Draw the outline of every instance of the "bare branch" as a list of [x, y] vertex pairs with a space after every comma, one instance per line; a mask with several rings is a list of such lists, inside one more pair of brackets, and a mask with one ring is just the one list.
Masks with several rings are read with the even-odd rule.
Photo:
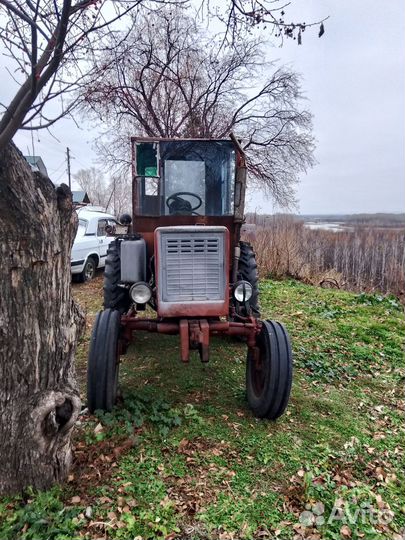
[[[181, 137], [203, 137], [224, 138], [234, 129], [243, 140], [248, 154], [248, 164], [252, 181], [261, 186], [281, 204], [293, 204], [293, 187], [299, 175], [312, 165], [313, 139], [311, 133], [311, 114], [300, 108], [301, 94], [298, 75], [284, 68], [277, 68], [264, 62], [259, 39], [247, 39], [224, 50], [222, 43], [209, 38], [180, 10], [166, 9], [154, 15], [138, 19], [138, 26], [134, 26], [119, 47], [111, 46], [110, 50], [96, 59], [92, 78], [80, 94], [81, 109], [95, 119], [102, 118], [104, 124], [112, 126], [107, 135], [109, 144], [102, 145], [103, 159], [107, 164], [125, 164], [127, 148], [121, 142], [130, 135]], [[262, 70], [270, 74], [264, 84], [261, 78]]]

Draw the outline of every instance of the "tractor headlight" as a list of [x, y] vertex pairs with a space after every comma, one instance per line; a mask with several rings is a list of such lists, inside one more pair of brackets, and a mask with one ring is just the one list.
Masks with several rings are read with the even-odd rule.
[[133, 302], [137, 304], [146, 304], [150, 299], [152, 295], [152, 292], [148, 284], [144, 282], [137, 282], [132, 285], [129, 291], [130, 296]]
[[249, 301], [252, 296], [253, 290], [252, 286], [249, 282], [245, 281], [238, 281], [234, 286], [233, 291], [233, 295], [236, 300], [241, 303], [246, 303], [244, 302]]

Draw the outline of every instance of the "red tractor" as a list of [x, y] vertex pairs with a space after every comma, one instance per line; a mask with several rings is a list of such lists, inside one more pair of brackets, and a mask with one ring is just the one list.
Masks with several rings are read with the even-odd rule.
[[[189, 362], [190, 350], [198, 350], [202, 362], [208, 362], [211, 335], [238, 336], [247, 342], [246, 388], [248, 404], [256, 417], [276, 419], [283, 413], [288, 403], [292, 380], [292, 358], [290, 342], [286, 329], [278, 322], [260, 320], [258, 297], [258, 275], [254, 252], [250, 244], [240, 240], [241, 227], [244, 221], [246, 174], [245, 154], [236, 138], [232, 134], [230, 140], [132, 138], [133, 170], [133, 227], [128, 214], [120, 221], [128, 226], [128, 233], [115, 237], [108, 249], [104, 278], [104, 310], [98, 313], [93, 328], [88, 359], [88, 410], [111, 410], [116, 400], [120, 357], [140, 331], [179, 335], [182, 362]], [[144, 316], [147, 306], [157, 313], [153, 318]]]

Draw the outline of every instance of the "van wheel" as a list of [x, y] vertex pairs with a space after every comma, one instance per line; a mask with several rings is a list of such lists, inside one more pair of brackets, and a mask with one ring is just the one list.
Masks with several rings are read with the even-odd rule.
[[88, 361], [87, 386], [87, 396], [88, 408], [91, 413], [97, 410], [111, 411], [116, 401], [117, 394], [120, 350], [120, 313], [115, 310], [107, 309], [98, 313], [95, 320], [91, 337]]
[[89, 257], [85, 263], [83, 270], [80, 274], [77, 275], [77, 281], [82, 283], [85, 282], [92, 280], [95, 276], [97, 264], [94, 258], [93, 257]]
[[280, 323], [273, 321], [262, 321], [261, 331], [257, 338], [256, 347], [248, 350], [246, 370], [246, 383], [247, 399], [253, 414], [257, 417], [275, 420], [282, 415], [288, 405], [292, 382], [292, 370], [293, 366], [290, 339], [284, 326]]

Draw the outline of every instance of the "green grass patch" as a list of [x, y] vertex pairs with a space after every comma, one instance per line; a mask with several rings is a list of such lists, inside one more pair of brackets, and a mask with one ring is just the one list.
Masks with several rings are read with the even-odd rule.
[[[263, 282], [261, 286], [262, 317], [283, 321], [292, 337], [295, 367], [291, 401], [285, 415], [274, 423], [253, 418], [246, 404], [244, 386], [246, 346], [228, 339], [213, 339], [209, 365], [201, 364], [196, 353], [188, 366], [180, 364], [178, 336], [140, 334], [123, 359], [120, 374], [123, 402], [111, 413], [82, 417], [75, 436], [76, 462], [71, 478], [65, 485], [51, 491], [7, 500], [0, 505], [0, 538], [33, 538], [40, 532], [46, 538], [101, 538], [239, 538], [292, 537], [349, 538], [394, 538], [405, 525], [400, 487], [404, 480], [402, 461], [404, 436], [402, 384], [404, 375], [403, 365], [404, 315], [396, 298], [326, 290], [288, 280]], [[86, 308], [90, 324], [101, 304], [101, 281], [99, 277], [90, 285], [74, 286], [79, 302]], [[91, 323], [79, 347], [77, 371], [84, 389], [85, 365]]]

